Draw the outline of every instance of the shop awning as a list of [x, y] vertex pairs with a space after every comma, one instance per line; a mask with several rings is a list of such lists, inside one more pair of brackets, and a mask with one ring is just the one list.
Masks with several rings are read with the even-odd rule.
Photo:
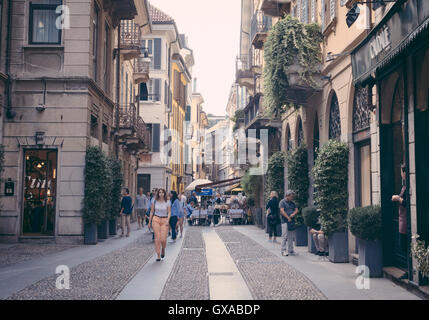
[[351, 52], [354, 84], [363, 84], [373, 78], [374, 74], [388, 65], [396, 58], [412, 45], [428, 38], [429, 30], [429, 0], [398, 0], [380, 22], [358, 46]]

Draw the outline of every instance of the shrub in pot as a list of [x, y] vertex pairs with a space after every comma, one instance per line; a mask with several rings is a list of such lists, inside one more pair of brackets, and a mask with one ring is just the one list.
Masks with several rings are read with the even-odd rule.
[[381, 238], [382, 234], [381, 211], [381, 206], [368, 206], [366, 207], [358, 207], [350, 210], [348, 217], [348, 223], [351, 233], [358, 238], [359, 265], [364, 265], [368, 267], [370, 277], [382, 277], [382, 245]]
[[109, 206], [108, 210], [109, 216], [108, 218], [109, 222], [109, 235], [113, 236], [117, 234], [117, 218], [119, 217], [121, 198], [121, 193], [123, 185], [123, 179], [121, 162], [117, 159], [113, 157], [108, 157], [108, 168], [110, 168], [111, 176], [111, 186], [109, 196]]
[[105, 220], [105, 204], [106, 200], [103, 193], [102, 181], [100, 181], [100, 177], [102, 177], [105, 172], [105, 166], [104, 155], [99, 147], [91, 146], [87, 148], [86, 154], [84, 175], [85, 177], [85, 187], [83, 203], [84, 238], [84, 244], [97, 244], [98, 240], [97, 229], [97, 225]]
[[307, 206], [308, 200], [309, 176], [307, 147], [304, 144], [290, 151], [286, 158], [288, 169], [288, 180], [290, 188], [295, 192], [294, 202], [296, 203], [299, 211], [296, 217], [296, 246], [307, 246], [308, 242], [308, 238], [307, 229], [304, 223], [302, 213], [302, 209]]
[[348, 162], [349, 152], [348, 145], [334, 139], [329, 141], [321, 147], [313, 169], [314, 185], [317, 191], [315, 195], [315, 199], [321, 211], [320, 216], [320, 222], [322, 231], [327, 235], [329, 244], [329, 258], [332, 263], [348, 262], [348, 242], [347, 223], [348, 201]]
[[308, 251], [311, 253], [317, 253], [317, 251], [313, 238], [312, 234], [310, 232], [311, 228], [312, 229], [320, 230], [319, 217], [320, 213], [317, 208], [318, 207], [311, 206], [309, 207], [305, 207], [302, 211], [302, 212], [304, 223], [307, 227], [308, 245]]

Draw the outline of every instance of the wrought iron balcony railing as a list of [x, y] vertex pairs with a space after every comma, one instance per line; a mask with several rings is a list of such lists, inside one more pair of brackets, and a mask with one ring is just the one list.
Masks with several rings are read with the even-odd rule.
[[262, 49], [267, 34], [272, 27], [272, 18], [265, 15], [262, 11], [259, 10], [255, 12], [252, 18], [251, 25], [251, 36], [252, 44], [258, 49]]
[[137, 110], [135, 104], [131, 103], [129, 104], [120, 106], [119, 111], [119, 122], [120, 128], [133, 129], [135, 128], [137, 116]]
[[124, 130], [121, 136], [124, 139], [133, 139], [137, 138], [140, 143], [131, 143], [141, 149], [148, 148], [150, 147], [150, 133], [144, 121], [137, 113], [137, 109], [135, 104], [129, 104], [120, 107], [119, 112], [120, 119], [119, 123], [120, 125], [120, 129]]
[[122, 20], [121, 23], [121, 27], [120, 38], [121, 48], [125, 48], [136, 47], [140, 50], [141, 44], [141, 33], [140, 28], [138, 24], [136, 24], [134, 20]]
[[143, 119], [139, 116], [137, 118], [136, 130], [136, 134], [138, 138], [142, 141], [147, 148], [149, 148], [151, 144], [151, 135], [149, 130], [148, 129], [146, 124]]

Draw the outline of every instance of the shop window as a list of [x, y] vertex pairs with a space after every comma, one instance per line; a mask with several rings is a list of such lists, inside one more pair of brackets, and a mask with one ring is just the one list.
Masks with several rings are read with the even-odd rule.
[[56, 28], [56, 22], [61, 13], [56, 13], [57, 7], [62, 4], [62, 0], [43, 0], [45, 1], [30, 2], [30, 6], [29, 39], [30, 44], [61, 44], [61, 29]]

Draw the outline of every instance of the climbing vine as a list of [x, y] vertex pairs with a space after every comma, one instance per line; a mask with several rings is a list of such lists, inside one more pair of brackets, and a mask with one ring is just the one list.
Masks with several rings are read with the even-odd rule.
[[320, 44], [323, 39], [319, 25], [315, 24], [303, 24], [299, 20], [289, 15], [276, 23], [270, 31], [264, 47], [265, 64], [264, 71], [264, 97], [267, 108], [267, 112], [273, 117], [279, 116], [293, 106], [299, 107], [289, 103], [287, 89], [289, 87], [288, 72], [290, 66], [298, 64], [300, 67], [298, 72], [301, 79], [304, 83], [312, 87], [317, 86], [312, 76], [318, 71], [318, 67], [321, 62], [321, 49]]

